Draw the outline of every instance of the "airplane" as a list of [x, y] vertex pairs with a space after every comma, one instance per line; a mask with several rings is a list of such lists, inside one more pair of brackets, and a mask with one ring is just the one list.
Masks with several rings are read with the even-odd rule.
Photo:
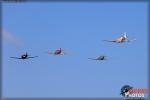
[[89, 58], [87, 59], [97, 60], [101, 61], [102, 60], [106, 60], [106, 57], [108, 56], [99, 56], [99, 57], [95, 59], [93, 58]]
[[60, 47], [60, 49], [56, 50], [53, 52], [48, 52], [48, 54], [59, 55], [64, 55], [65, 54], [64, 49], [63, 51]]
[[35, 56], [31, 57], [27, 54], [27, 52], [24, 54], [20, 56], [22, 57], [18, 58], [20, 57], [11, 57], [9, 58], [19, 59], [26, 59], [38, 57], [39, 56]]
[[103, 41], [111, 42], [120, 43], [127, 42], [131, 42], [137, 40], [135, 39], [129, 40], [126, 34], [126, 32], [124, 32], [122, 37], [121, 35], [118, 39], [114, 40], [105, 40]]

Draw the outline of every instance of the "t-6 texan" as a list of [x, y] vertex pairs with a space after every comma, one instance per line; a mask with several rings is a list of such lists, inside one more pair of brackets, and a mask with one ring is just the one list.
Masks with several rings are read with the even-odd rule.
[[120, 43], [127, 42], [131, 42], [137, 40], [135, 39], [129, 40], [126, 34], [126, 32], [124, 32], [122, 37], [121, 35], [118, 39], [114, 40], [105, 40], [103, 41], [111, 42]]
[[60, 48], [60, 49], [53, 51], [55, 52], [51, 51], [53, 52], [49, 51], [48, 54], [59, 55], [64, 55], [65, 54], [63, 50]]
[[26, 53], [21, 55], [21, 57], [11, 57], [9, 58], [20, 59], [26, 59], [38, 57], [39, 56], [34, 56], [32, 57], [27, 54], [27, 51]]
[[100, 56], [97, 58], [89, 58], [87, 59], [97, 60], [101, 61], [102, 60], [106, 60], [106, 57], [108, 56]]

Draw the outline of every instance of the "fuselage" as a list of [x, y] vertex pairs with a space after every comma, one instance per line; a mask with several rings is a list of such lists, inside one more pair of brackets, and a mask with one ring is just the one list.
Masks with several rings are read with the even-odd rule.
[[61, 54], [61, 50], [57, 50], [53, 53], [55, 54], [58, 55], [56, 54]]
[[29, 56], [26, 54], [25, 54], [21, 56], [21, 59], [25, 59]]
[[60, 49], [55, 51], [54, 54], [57, 55], [61, 55], [65, 53], [63, 51], [60, 47]]
[[127, 38], [123, 36], [122, 36], [115, 41], [119, 43], [120, 43], [128, 41], [127, 40]]
[[103, 60], [106, 58], [103, 56], [102, 56], [98, 59]]

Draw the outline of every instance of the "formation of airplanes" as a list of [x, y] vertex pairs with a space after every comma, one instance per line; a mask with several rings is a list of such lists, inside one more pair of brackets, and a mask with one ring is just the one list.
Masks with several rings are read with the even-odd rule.
[[[126, 32], [124, 32], [122, 36], [121, 36], [115, 40], [105, 40], [103, 41], [112, 42], [118, 43], [131, 42], [137, 40], [135, 39], [129, 39], [126, 34]], [[60, 48], [54, 51], [49, 51], [48, 54], [53, 55], [63, 55], [67, 54], [63, 51], [65, 50], [63, 50]], [[39, 56], [29, 56], [27, 53], [26, 51], [26, 53], [21, 55], [21, 57], [11, 57], [9, 58], [20, 59], [24, 59], [22, 60], [26, 59], [35, 58]], [[97, 58], [88, 58], [88, 59], [101, 61], [102, 60], [106, 60], [107, 58], [107, 56], [103, 55], [101, 55]]]
[[[20, 59], [24, 59], [35, 58], [39, 56], [34, 56], [32, 57], [27, 54], [27, 51], [26, 53], [21, 55], [21, 57], [11, 57], [9, 58]], [[57, 50], [53, 51], [55, 52], [50, 52], [49, 50], [48, 54], [59, 55], [64, 55], [65, 54], [64, 51], [64, 49], [63, 51], [61, 48]]]

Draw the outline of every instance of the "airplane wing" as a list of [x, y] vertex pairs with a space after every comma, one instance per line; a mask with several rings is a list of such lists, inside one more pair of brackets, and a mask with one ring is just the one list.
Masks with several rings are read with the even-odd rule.
[[93, 60], [97, 60], [98, 59], [88, 58], [89, 59]]
[[136, 40], [137, 39], [133, 39], [131, 40], [127, 40], [127, 42], [132, 42]]
[[54, 54], [54, 52], [48, 52], [48, 54]]
[[9, 57], [12, 58], [17, 59], [21, 59], [23, 58], [13, 57]]
[[112, 42], [116, 42], [116, 40], [105, 40], [103, 41]]
[[35, 56], [33, 57], [27, 57], [27, 59], [30, 58], [35, 58], [39, 56]]

